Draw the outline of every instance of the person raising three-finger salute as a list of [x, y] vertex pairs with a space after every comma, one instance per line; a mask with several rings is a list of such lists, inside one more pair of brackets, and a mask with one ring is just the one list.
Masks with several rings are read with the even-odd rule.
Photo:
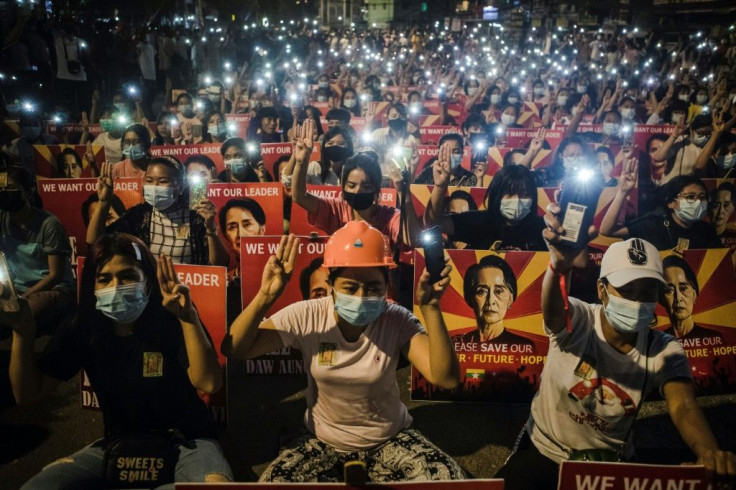
[[[566, 460], [611, 461], [631, 461], [636, 459], [631, 441], [632, 429], [641, 405], [651, 390], [658, 390], [665, 398], [673, 423], [700, 463], [710, 471], [732, 479], [736, 476], [736, 458], [733, 453], [721, 451], [695, 398], [689, 364], [682, 346], [671, 336], [649, 327], [656, 320], [655, 309], [665, 285], [662, 260], [656, 248], [645, 240], [634, 238], [611, 245], [603, 256], [597, 287], [598, 298], [602, 304], [590, 304], [568, 296], [565, 286], [573, 268], [584, 268], [588, 258], [587, 245], [576, 249], [564, 244], [559, 206], [550, 203], [546, 211], [543, 235], [550, 252], [550, 262], [542, 283], [541, 304], [545, 332], [551, 339], [539, 390], [532, 403], [530, 416], [517, 440], [512, 454], [495, 477], [504, 478], [507, 489], [557, 489], [558, 464]], [[631, 173], [633, 164], [630, 160], [624, 173]], [[588, 231], [590, 238], [596, 235], [592, 225]]]
[[[440, 298], [449, 285], [450, 265], [444, 268], [439, 281], [430, 285], [428, 271], [422, 273], [416, 293], [426, 327], [405, 308], [386, 302], [389, 269], [395, 267], [385, 236], [363, 221], [353, 221], [336, 231], [325, 246], [323, 267], [328, 268], [332, 294], [326, 297], [292, 304], [265, 320], [261, 320], [282, 292], [292, 273], [300, 242], [294, 235], [282, 238], [276, 253], [265, 266], [260, 290], [233, 324], [223, 343], [222, 350], [226, 355], [243, 359], [253, 358], [287, 346], [298, 348], [302, 353], [308, 378], [307, 409], [304, 419], [308, 434], [291, 443], [263, 473], [260, 481], [339, 481], [344, 463], [355, 460], [362, 460], [372, 481], [439, 480], [463, 478], [463, 471], [451, 458], [411, 427], [412, 418], [400, 400], [395, 371], [402, 353], [431, 383], [449, 390], [459, 384], [459, 366], [439, 306]], [[397, 453], [406, 454], [398, 464], [395, 457]]]

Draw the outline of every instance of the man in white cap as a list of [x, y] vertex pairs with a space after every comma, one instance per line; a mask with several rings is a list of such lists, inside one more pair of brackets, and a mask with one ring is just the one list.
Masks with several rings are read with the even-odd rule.
[[516, 443], [514, 451], [497, 475], [506, 479], [506, 489], [557, 489], [558, 465], [565, 460], [624, 461], [635, 458], [630, 435], [641, 404], [651, 390], [658, 389], [666, 399], [672, 420], [682, 437], [703, 465], [712, 472], [733, 478], [736, 473], [736, 458], [733, 453], [720, 450], [711, 430], [695, 399], [688, 361], [683, 349], [673, 337], [649, 328], [655, 321], [655, 310], [659, 294], [664, 285], [662, 260], [656, 248], [644, 240], [635, 238], [611, 245], [603, 257], [596, 291], [602, 304], [589, 304], [567, 295], [563, 288], [572, 268], [584, 266], [588, 248], [573, 249], [560, 245], [560, 237], [563, 232], [556, 215], [558, 208], [552, 204], [545, 218], [548, 227], [542, 232], [550, 250], [550, 263], [543, 281], [541, 299], [544, 327], [551, 340], [539, 390], [532, 403], [530, 416]]

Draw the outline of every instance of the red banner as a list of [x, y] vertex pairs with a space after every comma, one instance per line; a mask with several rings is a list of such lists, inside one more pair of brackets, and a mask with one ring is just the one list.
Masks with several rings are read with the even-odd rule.
[[[502, 403], [529, 403], [538, 387], [548, 348], [548, 340], [542, 329], [542, 319], [540, 299], [542, 280], [550, 258], [548, 252], [509, 252], [502, 254], [493, 254], [489, 251], [461, 250], [446, 250], [453, 268], [450, 286], [442, 298], [440, 305], [461, 367], [461, 385], [455, 389], [447, 390], [433, 386], [413, 367], [410, 393], [413, 400], [460, 401]], [[498, 309], [489, 318], [475, 296], [466, 299], [464, 291], [468, 282], [473, 280], [479, 288], [486, 286], [486, 294], [497, 295]], [[417, 249], [415, 253], [415, 287], [425, 267], [423, 252]], [[500, 267], [508, 267], [513, 273], [516, 289], [506, 280]], [[421, 312], [415, 298], [414, 313], [422, 320]], [[499, 274], [504, 286], [501, 292], [496, 285]], [[494, 330], [500, 321], [502, 326], [499, 332]]]
[[429, 125], [425, 126], [421, 126], [419, 130], [421, 138], [421, 143], [424, 145], [437, 145], [440, 139], [444, 134], [455, 133], [461, 134], [460, 129], [456, 127], [447, 125]]
[[227, 114], [226, 119], [228, 126], [228, 134], [240, 137], [245, 139], [247, 131], [251, 118], [250, 114]]
[[220, 152], [222, 144], [212, 143], [205, 143], [201, 144], [181, 145], [171, 145], [151, 146], [150, 151], [151, 157], [170, 156], [177, 158], [183, 165], [189, 157], [203, 155], [211, 159], [216, 164], [218, 174], [225, 170], [222, 156]]
[[[293, 145], [290, 143], [266, 143], [260, 145], [262, 159], [269, 173], [276, 182], [280, 181], [280, 177], [275, 173], [275, 165], [277, 161], [281, 160], [285, 163], [287, 162], [293, 151]], [[321, 147], [319, 143], [315, 143], [313, 151], [309, 161], [319, 161], [321, 158]]]
[[560, 466], [558, 490], [653, 490], [662, 489], [709, 490], [709, 485], [704, 466], [675, 466], [620, 463], [588, 462], [563, 461]]

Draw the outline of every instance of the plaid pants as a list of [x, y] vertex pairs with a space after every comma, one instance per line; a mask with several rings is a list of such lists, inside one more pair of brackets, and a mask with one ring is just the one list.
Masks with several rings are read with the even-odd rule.
[[283, 449], [277, 459], [272, 462], [260, 477], [261, 482], [338, 482], [343, 480], [343, 466], [346, 462], [360, 460], [366, 464], [369, 480], [375, 482], [389, 482], [419, 480], [453, 480], [465, 478], [463, 469], [449, 456], [433, 444], [417, 430], [409, 428], [402, 431], [392, 438], [372, 449], [354, 452], [343, 452], [339, 451], [310, 434], [298, 438]]

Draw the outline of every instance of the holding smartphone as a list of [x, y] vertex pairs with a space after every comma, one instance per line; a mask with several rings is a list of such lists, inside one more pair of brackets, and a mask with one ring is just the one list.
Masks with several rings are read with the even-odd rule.
[[189, 209], [192, 210], [202, 201], [207, 199], [208, 191], [208, 180], [198, 175], [193, 175], [189, 177]]
[[191, 131], [192, 137], [197, 138], [202, 137], [203, 133], [203, 125], [201, 124], [192, 124], [191, 127]]
[[562, 183], [558, 204], [561, 210], [560, 220], [564, 231], [561, 237], [562, 245], [574, 249], [580, 249], [586, 246], [588, 242], [588, 229], [593, 223], [599, 196], [601, 192], [601, 187], [591, 169], [584, 168], [568, 171], [572, 174], [566, 176]]
[[430, 275], [429, 281], [432, 285], [441, 279], [441, 273], [445, 265], [444, 250], [441, 231], [439, 226], [435, 226], [424, 231], [421, 236], [421, 242], [424, 252], [426, 267]]
[[0, 251], [0, 310], [7, 312], [16, 312], [20, 311], [20, 304], [10, 276], [9, 269], [4, 253]]

